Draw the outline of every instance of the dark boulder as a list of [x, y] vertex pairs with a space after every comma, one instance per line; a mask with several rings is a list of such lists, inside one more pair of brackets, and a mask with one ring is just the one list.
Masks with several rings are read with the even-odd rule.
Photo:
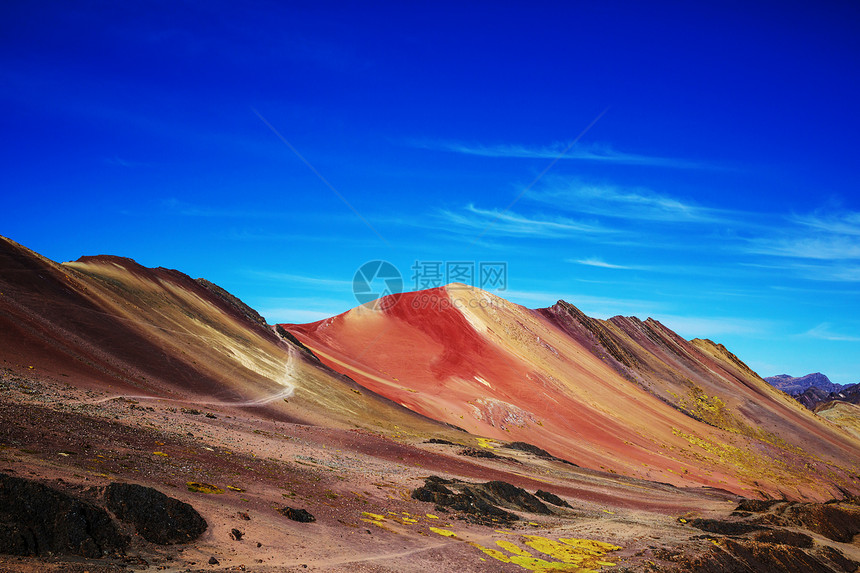
[[108, 513], [99, 507], [41, 483], [0, 473], [0, 553], [29, 556], [52, 553], [97, 558], [109, 554], [122, 552], [128, 544], [127, 538], [119, 533]]
[[511, 442], [505, 445], [505, 448], [526, 452], [543, 459], [564, 463], [576, 467], [580, 467], [575, 464], [567, 460], [554, 456], [547, 451], [535, 445], [526, 442], [516, 441], [515, 442]]
[[437, 508], [448, 509], [465, 513], [469, 520], [477, 523], [490, 524], [501, 521], [515, 521], [519, 519], [517, 515], [503, 508], [542, 514], [550, 514], [551, 510], [537, 498], [523, 489], [502, 481], [494, 481], [483, 483], [471, 483], [458, 480], [447, 480], [434, 475], [425, 479], [425, 485], [412, 491], [412, 498], [422, 501], [435, 503]]
[[817, 551], [818, 556], [826, 560], [832, 564], [832, 568], [837, 571], [843, 573], [854, 573], [860, 567], [860, 563], [854, 561], [847, 558], [836, 548], [828, 546], [821, 546]]
[[850, 505], [843, 505], [832, 503], [819, 504], [815, 503], [797, 503], [786, 509], [782, 516], [785, 525], [802, 527], [838, 542], [849, 544], [860, 531], [860, 508]]
[[750, 512], [759, 513], [767, 511], [776, 504], [783, 503], [779, 500], [742, 499], [739, 503], [735, 510], [741, 512]]
[[706, 532], [722, 535], [743, 535], [755, 531], [760, 531], [769, 529], [768, 527], [747, 523], [729, 521], [725, 521], [714, 519], [693, 519], [688, 522], [691, 526]]
[[785, 545], [802, 548], [809, 548], [813, 547], [813, 538], [803, 533], [782, 529], [774, 529], [757, 532], [753, 535], [753, 539], [762, 543], [769, 543]]
[[315, 522], [316, 518], [311, 513], [304, 509], [293, 508], [285, 506], [285, 507], [278, 509], [277, 511], [286, 517], [294, 521], [305, 523]]
[[551, 510], [539, 499], [524, 489], [503, 481], [491, 481], [483, 484], [483, 489], [492, 495], [494, 501], [497, 499], [507, 503], [517, 509], [539, 514], [552, 514]]
[[487, 449], [466, 447], [462, 449], [458, 452], [459, 455], [477, 458], [494, 459], [516, 463], [521, 463], [520, 461], [514, 458], [499, 455]]
[[207, 524], [203, 517], [189, 504], [170, 497], [154, 489], [136, 484], [114, 483], [106, 487], [105, 496], [108, 509], [122, 521], [132, 524], [139, 534], [148, 541], [161, 545], [190, 542], [198, 538], [207, 528]]
[[558, 496], [550, 492], [542, 490], [536, 490], [535, 496], [543, 500], [544, 501], [557, 506], [571, 508], [570, 504]]

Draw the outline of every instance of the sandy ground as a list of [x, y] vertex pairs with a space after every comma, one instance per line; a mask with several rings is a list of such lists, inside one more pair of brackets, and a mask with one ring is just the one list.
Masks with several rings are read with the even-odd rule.
[[[553, 541], [563, 538], [591, 539], [621, 547], [605, 555], [605, 562], [626, 566], [647, 562], [654, 550], [691, 540], [698, 532], [678, 523], [678, 517], [727, 514], [736, 504], [732, 495], [686, 490], [591, 471], [513, 451], [497, 450], [520, 462], [467, 458], [457, 454], [459, 447], [427, 443], [413, 435], [383, 435], [369, 431], [337, 429], [268, 420], [256, 410], [126, 398], [94, 390], [80, 390], [66, 380], [42, 378], [35, 372], [17, 372], [7, 368], [0, 379], [0, 472], [42, 480], [85, 496], [113, 480], [145, 484], [193, 505], [210, 524], [203, 536], [190, 545], [160, 547], [137, 539], [123, 563], [103, 561], [80, 562], [81, 571], [139, 570], [356, 571], [524, 571], [520, 564], [499, 561], [479, 547], [500, 549], [499, 541], [512, 543], [552, 563], [555, 559], [524, 544], [535, 536]], [[538, 488], [557, 493], [574, 506], [550, 516], [523, 514], [521, 521], [495, 528], [471, 523], [409, 497], [429, 474], [478, 481], [501, 479], [533, 491]], [[75, 561], [61, 561], [0, 558], [0, 570], [20, 571], [76, 570]], [[291, 521], [276, 511], [283, 506], [308, 509], [318, 520], [310, 524]], [[215, 485], [220, 493], [189, 492], [188, 481]], [[234, 527], [245, 533], [239, 542], [230, 537]]]

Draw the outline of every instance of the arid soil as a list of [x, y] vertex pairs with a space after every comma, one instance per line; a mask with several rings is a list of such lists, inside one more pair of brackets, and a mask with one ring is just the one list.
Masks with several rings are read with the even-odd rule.
[[[743, 518], [732, 515], [740, 500], [732, 494], [706, 489], [681, 489], [582, 469], [462, 434], [461, 444], [501, 453], [509, 460], [461, 456], [461, 446], [425, 443], [430, 436], [392, 435], [356, 430], [337, 430], [273, 420], [254, 410], [124, 398], [75, 388], [65, 380], [43, 379], [33, 369], [23, 373], [7, 366], [0, 379], [0, 473], [35, 480], [97, 504], [99, 489], [116, 482], [147, 485], [196, 508], [209, 525], [201, 537], [189, 543], [158, 545], [133, 534], [124, 556], [100, 559], [54, 555], [0, 557], [0, 571], [236, 570], [257, 571], [482, 571], [573, 570], [573, 563], [606, 570], [676, 570], [690, 559], [706, 560], [714, 551], [731, 555], [742, 541], [762, 546], [751, 531], [725, 530], [729, 537], [695, 527], [696, 520], [752, 521], [799, 532], [804, 520], [776, 507], [756, 507]], [[518, 519], [480, 522], [465, 512], [414, 499], [413, 494], [431, 474], [473, 483], [501, 480], [534, 493], [539, 489], [556, 494], [571, 505], [570, 509], [547, 504], [551, 513], [533, 513], [510, 505], [503, 509]], [[819, 532], [801, 529], [812, 541], [813, 549], [793, 549], [819, 556], [826, 548], [860, 562], [860, 547], [849, 540], [836, 541]], [[278, 511], [286, 507], [306, 510], [316, 519], [306, 524], [286, 517]], [[567, 545], [559, 539], [585, 540], [607, 545]]]
[[269, 327], [254, 311], [214, 284], [167, 269], [148, 269], [126, 258], [99, 256], [58, 264], [0, 237], [0, 500], [0, 571], [42, 572], [189, 571], [677, 571], [855, 571], [860, 560], [857, 496], [860, 492], [860, 444], [856, 437], [769, 387], [724, 347], [709, 341], [685, 341], [655, 321], [588, 319], [569, 304], [533, 312], [474, 289], [429, 293], [452, 304], [444, 308], [393, 307], [381, 313], [363, 307], [320, 323]]

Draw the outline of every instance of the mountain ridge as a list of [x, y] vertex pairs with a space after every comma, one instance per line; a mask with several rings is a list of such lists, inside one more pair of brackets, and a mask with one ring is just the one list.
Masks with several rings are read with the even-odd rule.
[[839, 392], [844, 386], [840, 384], [834, 383], [825, 375], [819, 372], [815, 372], [799, 377], [794, 377], [787, 374], [782, 374], [764, 378], [763, 379], [775, 387], [791, 395], [797, 395], [812, 387], [818, 388], [826, 392]]
[[[328, 319], [302, 325], [281, 324], [332, 368], [424, 415], [494, 438], [529, 441], [559, 457], [591, 467], [680, 485], [694, 483], [742, 492], [758, 488], [775, 496], [818, 495], [804, 490], [810, 483], [796, 485], [798, 470], [773, 465], [773, 460], [787, 457], [797, 464], [810, 446], [838, 467], [846, 454], [853, 460], [853, 446], [843, 445], [844, 436], [765, 382], [725, 347], [703, 339], [685, 340], [657, 321], [618, 316], [605, 321], [590, 318], [564, 300], [547, 309], [531, 310], [477, 289], [451, 285], [429, 291], [401, 294], [395, 303], [379, 305], [385, 310], [359, 307]], [[579, 414], [576, 423], [559, 416], [538, 395]], [[683, 469], [694, 460], [709, 469], [695, 476]], [[648, 420], [619, 416], [621, 411], [648, 413]], [[437, 314], [428, 315], [422, 301], [435, 300]], [[648, 440], [671, 445], [668, 451], [655, 451]], [[745, 456], [750, 449], [765, 452], [762, 456]], [[768, 486], [763, 485], [760, 472], [774, 481]], [[742, 470], [729, 469], [731, 455]], [[854, 471], [846, 468], [836, 471], [846, 477]], [[703, 453], [687, 452], [690, 447], [703, 449]], [[365, 342], [373, 340], [371, 352]]]
[[[275, 571], [307, 565], [341, 571], [371, 562], [398, 571], [439, 570], [440, 564], [465, 572], [522, 570], [514, 560], [533, 549], [544, 557], [527, 562], [568, 569], [585, 555], [568, 542], [612, 546], [625, 570], [681, 572], [705, 562], [720, 570], [729, 554], [742, 561], [750, 547], [781, 573], [785, 549], [754, 537], [723, 537], [725, 532], [754, 531], [762, 524], [807, 528], [797, 511], [817, 512], [816, 524], [839, 526], [859, 511], [852, 502], [860, 493], [860, 409], [844, 402], [812, 412], [762, 380], [725, 346], [706, 339], [685, 340], [659, 321], [617, 316], [608, 320], [592, 319], [564, 300], [546, 309], [528, 309], [481, 290], [457, 285], [410, 293], [306, 325], [269, 325], [239, 298], [212, 284], [171, 269], [145, 267], [123, 257], [97, 256], [60, 264], [0, 237], [0, 450], [5, 472], [49, 482], [75, 495], [93, 496], [114, 482], [128, 482], [154, 488], [192, 506], [210, 524], [205, 541], [186, 547], [152, 549], [132, 539], [134, 555], [186, 571], [211, 555], [226, 568], [241, 568], [253, 561]], [[548, 516], [508, 507], [503, 531], [463, 510], [470, 495], [484, 501], [487, 490], [553, 500]], [[430, 514], [419, 490], [428, 480], [456, 488], [450, 514]], [[0, 569], [44, 572], [44, 560], [0, 556]], [[796, 562], [809, 563], [818, 550], [791, 548]], [[295, 512], [312, 516], [313, 526], [288, 520]], [[860, 561], [860, 552], [843, 543], [846, 554]], [[828, 541], [819, 539], [834, 556], [843, 555]], [[87, 570], [108, 570], [90, 559]], [[56, 571], [69, 569], [59, 555]]]

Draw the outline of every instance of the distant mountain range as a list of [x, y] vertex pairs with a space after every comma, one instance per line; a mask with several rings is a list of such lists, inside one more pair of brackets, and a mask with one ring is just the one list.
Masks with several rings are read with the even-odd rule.
[[769, 383], [776, 388], [783, 391], [792, 396], [799, 402], [809, 409], [815, 411], [819, 405], [837, 401], [860, 404], [860, 384], [841, 385], [830, 381], [828, 377], [821, 373], [812, 373], [801, 377], [795, 377], [785, 374], [763, 378]]
[[794, 396], [802, 393], [809, 388], [815, 387], [828, 393], [833, 392], [837, 392], [842, 389], [842, 385], [831, 382], [827, 376], [819, 372], [820, 373], [813, 373], [800, 377], [794, 377], [787, 374], [781, 374], [763, 379], [776, 388]]

